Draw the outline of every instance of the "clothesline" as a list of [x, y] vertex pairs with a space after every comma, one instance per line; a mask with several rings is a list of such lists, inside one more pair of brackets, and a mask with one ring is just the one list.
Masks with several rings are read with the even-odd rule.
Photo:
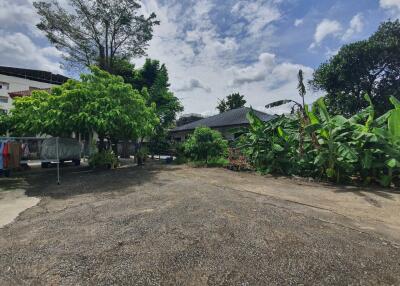
[[51, 137], [0, 137], [0, 140], [43, 140], [48, 139]]

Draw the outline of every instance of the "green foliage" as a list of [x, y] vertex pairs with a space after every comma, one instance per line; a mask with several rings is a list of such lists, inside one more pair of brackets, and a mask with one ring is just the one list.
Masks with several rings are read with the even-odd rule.
[[244, 95], [240, 95], [240, 93], [232, 93], [226, 97], [226, 100], [224, 99], [220, 101], [217, 107], [217, 108], [219, 111], [221, 113], [234, 109], [242, 107], [246, 104], [246, 100], [244, 99]]
[[221, 134], [217, 131], [211, 129], [207, 127], [197, 127], [194, 132], [189, 139], [185, 141], [184, 146], [185, 153], [188, 158], [192, 161], [198, 161], [203, 162], [207, 165], [214, 160], [221, 158], [225, 158], [227, 156], [228, 148], [228, 142], [224, 140]]
[[152, 154], [159, 154], [165, 151], [169, 148], [167, 130], [173, 127], [176, 117], [179, 112], [183, 111], [183, 107], [178, 99], [169, 89], [169, 80], [167, 68], [157, 60], [146, 59], [146, 60], [142, 68], [135, 70], [133, 65], [121, 61], [117, 68], [115, 66], [115, 71], [123, 77], [126, 83], [131, 84], [136, 90], [148, 90], [148, 96], [146, 99], [146, 103], [148, 106], [155, 105], [155, 111], [159, 119], [159, 123], [155, 128], [155, 132], [151, 135], [149, 147]]
[[327, 104], [329, 111], [335, 114], [339, 114], [350, 116], [355, 114], [368, 106], [368, 104], [363, 98], [364, 93], [370, 94], [377, 114], [383, 114], [389, 110], [391, 106], [389, 99], [391, 95], [400, 100], [400, 20], [383, 22], [377, 32], [368, 39], [343, 46], [340, 50], [337, 55], [333, 56], [328, 62], [324, 63], [315, 71], [313, 80], [311, 82], [314, 87], [327, 92]]
[[0, 136], [4, 136], [10, 128], [11, 127], [10, 123], [10, 119], [9, 115], [5, 112], [1, 112], [0, 110]]
[[241, 140], [240, 146], [243, 152], [255, 168], [263, 172], [290, 175], [308, 176], [327, 179], [337, 182], [344, 182], [356, 179], [360, 180], [367, 184], [374, 181], [386, 186], [400, 179], [400, 108], [399, 101], [392, 97], [391, 102], [396, 107], [380, 117], [375, 117], [375, 109], [370, 98], [366, 94], [365, 99], [369, 106], [357, 114], [349, 118], [338, 115], [332, 116], [328, 111], [323, 98], [316, 101], [310, 110], [306, 104], [305, 109], [306, 119], [303, 123], [292, 116], [280, 116], [266, 123], [257, 118], [253, 112], [248, 114], [250, 128], [248, 132]]
[[108, 150], [107, 151], [103, 151], [93, 154], [89, 157], [89, 166], [92, 168], [102, 168], [113, 169], [117, 167], [118, 165], [118, 160], [114, 153], [112, 151]]
[[30, 135], [45, 134], [56, 136], [69, 136], [72, 132], [89, 133], [94, 131], [98, 133], [100, 139], [107, 138], [111, 140], [126, 139], [137, 139], [151, 134], [158, 122], [154, 106], [147, 107], [145, 99], [147, 96], [146, 92], [140, 93], [130, 85], [124, 83], [121, 77], [114, 76], [96, 67], [91, 67], [91, 73], [81, 75], [81, 81], [70, 80], [62, 86], [54, 87], [50, 94], [43, 91], [35, 91], [32, 96], [17, 98], [13, 101], [14, 107], [11, 112], [11, 119], [14, 133]]

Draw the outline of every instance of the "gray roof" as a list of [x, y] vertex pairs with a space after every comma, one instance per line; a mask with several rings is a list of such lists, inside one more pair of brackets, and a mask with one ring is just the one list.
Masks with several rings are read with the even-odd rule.
[[22, 78], [26, 79], [40, 82], [60, 85], [66, 82], [69, 78], [59, 74], [54, 74], [50, 72], [39, 70], [28, 69], [22, 68], [8, 67], [4, 66], [0, 66], [0, 74]]
[[[175, 132], [188, 130], [192, 130], [199, 126], [216, 127], [221, 127], [238, 126], [242, 125], [249, 124], [246, 115], [251, 109], [247, 107], [243, 107], [241, 108], [235, 109], [216, 115], [209, 117], [196, 121], [175, 128], [170, 132]], [[266, 121], [271, 120], [274, 116], [257, 110], [253, 110], [258, 117], [265, 122]]]

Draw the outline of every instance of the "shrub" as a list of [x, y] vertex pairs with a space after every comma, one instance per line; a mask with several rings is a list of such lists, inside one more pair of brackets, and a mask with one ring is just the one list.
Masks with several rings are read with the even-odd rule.
[[89, 158], [89, 166], [93, 168], [105, 168], [112, 169], [118, 166], [118, 160], [117, 158], [112, 151], [106, 150], [108, 151], [104, 151], [92, 154]]
[[190, 137], [184, 144], [184, 148], [186, 156], [192, 161], [204, 162], [206, 166], [212, 161], [221, 158], [225, 158], [227, 155], [228, 145], [228, 141], [224, 140], [220, 132], [211, 129], [207, 127], [197, 127], [194, 132]]

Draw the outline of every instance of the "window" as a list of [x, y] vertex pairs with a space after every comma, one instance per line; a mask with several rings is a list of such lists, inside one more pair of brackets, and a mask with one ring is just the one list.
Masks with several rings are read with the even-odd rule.
[[0, 96], [0, 103], [8, 103], [8, 97], [4, 96]]
[[9, 84], [5, 82], [0, 82], [0, 90], [3, 89], [8, 90], [9, 88]]

